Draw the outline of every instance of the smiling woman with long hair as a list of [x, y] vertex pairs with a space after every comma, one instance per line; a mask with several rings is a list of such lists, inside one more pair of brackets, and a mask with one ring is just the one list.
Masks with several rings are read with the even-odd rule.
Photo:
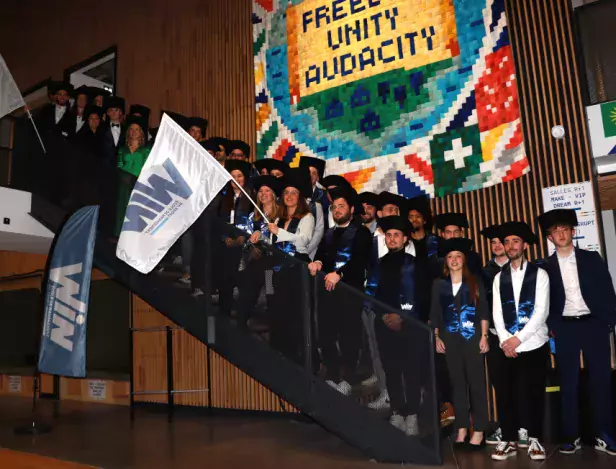
[[[434, 282], [432, 293], [432, 302], [430, 319], [436, 338], [436, 346], [437, 352], [445, 355], [448, 370], [453, 390], [453, 403], [456, 417], [455, 424], [457, 432], [455, 446], [467, 446], [474, 450], [482, 448], [485, 444], [484, 433], [488, 424], [487, 399], [484, 363], [484, 354], [488, 352], [488, 319], [489, 311], [484, 287], [480, 279], [472, 274], [467, 265], [467, 257], [471, 244], [470, 240], [463, 238], [452, 238], [442, 241], [439, 247], [440, 254], [445, 257], [444, 277]], [[469, 395], [473, 414], [474, 433], [470, 441], [468, 433], [470, 422]]]

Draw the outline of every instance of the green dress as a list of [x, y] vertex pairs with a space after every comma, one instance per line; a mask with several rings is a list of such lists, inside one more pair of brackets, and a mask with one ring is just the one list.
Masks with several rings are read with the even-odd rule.
[[149, 155], [151, 148], [146, 146], [140, 147], [132, 153], [127, 146], [122, 146], [118, 152], [117, 160], [118, 190], [115, 233], [119, 236], [123, 222], [126, 208], [135, 183]]

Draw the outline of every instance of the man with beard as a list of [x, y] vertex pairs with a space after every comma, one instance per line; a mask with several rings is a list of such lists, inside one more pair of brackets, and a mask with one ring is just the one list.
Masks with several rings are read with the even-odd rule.
[[409, 200], [407, 206], [408, 213], [406, 214], [413, 227], [413, 231], [411, 235], [411, 239], [415, 246], [417, 252], [417, 256], [427, 259], [435, 259], [438, 253], [438, 237], [431, 232], [433, 222], [428, 196], [419, 196]]
[[547, 320], [549, 311], [550, 282], [546, 271], [527, 261], [524, 256], [529, 244], [537, 242], [537, 238], [528, 225], [522, 222], [506, 222], [498, 228], [499, 239], [503, 242], [509, 261], [495, 277], [493, 284], [493, 318], [501, 349], [505, 356], [502, 362], [499, 408], [503, 441], [497, 445], [492, 455], [493, 460], [504, 460], [516, 455], [519, 443], [528, 445], [528, 456], [533, 460], [546, 460], [546, 452], [539, 439], [543, 433], [544, 397], [549, 353]]
[[613, 439], [610, 348], [610, 326], [616, 324], [616, 295], [607, 265], [598, 253], [575, 248], [573, 242], [577, 220], [576, 211], [569, 209], [556, 209], [542, 214], [538, 220], [544, 233], [557, 249], [542, 266], [547, 270], [550, 278], [550, 312], [548, 323], [554, 334], [562, 403], [562, 416], [564, 444], [560, 445], [559, 450], [561, 454], [575, 454], [581, 447], [579, 424], [580, 353], [581, 351], [588, 374], [594, 425], [594, 449], [616, 457], [616, 444]]
[[[489, 312], [489, 332], [488, 337], [490, 349], [487, 354], [487, 360], [490, 383], [495, 389], [497, 402], [496, 407], [501, 408], [498, 404], [500, 400], [500, 376], [502, 364], [504, 357], [500, 348], [498, 337], [492, 318], [492, 287], [495, 276], [500, 272], [502, 268], [509, 260], [507, 257], [504, 246], [498, 236], [498, 225], [492, 225], [481, 231], [481, 235], [488, 239], [490, 243], [491, 251], [493, 256], [483, 269], [482, 276], [484, 282], [488, 304]], [[490, 445], [496, 445], [502, 441], [502, 429], [497, 427], [493, 434], [486, 439], [486, 443]]]
[[372, 192], [364, 192], [359, 195], [358, 203], [362, 205], [363, 210], [360, 216], [362, 223], [373, 235], [377, 228], [377, 220], [376, 222], [378, 200], [378, 196]]
[[331, 205], [332, 202], [330, 193], [328, 191], [338, 187], [342, 187], [354, 190], [349, 182], [343, 176], [337, 175], [330, 175], [324, 178], [323, 177], [321, 184], [325, 188], [326, 192], [326, 196], [322, 200], [322, 204], [324, 208], [324, 215], [326, 215], [326, 227], [328, 228], [334, 226], [335, 222], [334, 222], [332, 210]]
[[[363, 304], [363, 298], [348, 286], [362, 291], [365, 280], [365, 271], [371, 244], [371, 233], [353, 218], [356, 195], [351, 188], [343, 187], [331, 191], [332, 211], [335, 225], [327, 230], [322, 240], [313, 262], [309, 264], [310, 273], [314, 276], [320, 271], [326, 274], [324, 279], [325, 287], [319, 289], [318, 307], [319, 339], [323, 362], [327, 370], [326, 379], [328, 384], [345, 395], [351, 394], [351, 386], [358, 381], [356, 369], [361, 342], [361, 315]], [[346, 286], [335, 288], [339, 282], [344, 282]]]

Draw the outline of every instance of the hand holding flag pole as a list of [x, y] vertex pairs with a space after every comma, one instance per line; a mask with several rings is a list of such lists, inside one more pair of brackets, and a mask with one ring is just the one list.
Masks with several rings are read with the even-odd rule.
[[233, 178], [231, 180], [242, 192], [253, 205], [255, 208], [263, 218], [268, 225], [270, 222], [264, 213], [258, 206], [255, 202], [244, 189], [241, 185], [236, 182]]

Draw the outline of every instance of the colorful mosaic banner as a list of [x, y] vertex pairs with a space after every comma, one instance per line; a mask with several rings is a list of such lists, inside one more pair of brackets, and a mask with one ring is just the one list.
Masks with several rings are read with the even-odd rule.
[[522, 135], [515, 72], [503, 0], [253, 0], [253, 10], [257, 129], [257, 158], [277, 158], [296, 165], [302, 155], [320, 157], [327, 161], [326, 174], [341, 174], [351, 181], [358, 191], [392, 191], [408, 197], [424, 194], [439, 196], [483, 188], [519, 177], [529, 171]]

